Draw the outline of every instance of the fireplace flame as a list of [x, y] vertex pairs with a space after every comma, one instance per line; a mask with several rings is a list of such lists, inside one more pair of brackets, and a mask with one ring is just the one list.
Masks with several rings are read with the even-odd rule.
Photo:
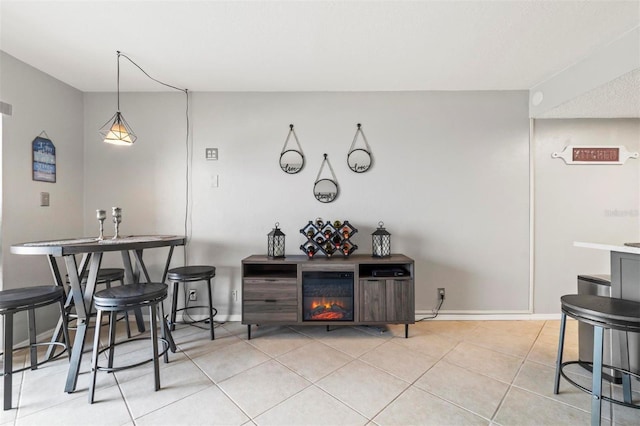
[[311, 308], [312, 310], [317, 308], [321, 306], [325, 308], [326, 309], [331, 309], [332, 305], [336, 305], [342, 308], [344, 308], [343, 307], [340, 302], [341, 301], [330, 299], [323, 298], [319, 300], [313, 300], [311, 303]]
[[337, 320], [342, 319], [346, 316], [347, 311], [340, 300], [333, 299], [329, 299], [322, 297], [324, 298], [313, 300], [310, 305], [310, 309], [311, 319], [318, 320]]

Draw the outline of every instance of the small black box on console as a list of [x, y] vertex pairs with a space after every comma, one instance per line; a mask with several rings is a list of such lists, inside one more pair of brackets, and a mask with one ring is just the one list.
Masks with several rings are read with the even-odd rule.
[[399, 277], [408, 275], [408, 271], [407, 271], [403, 268], [388, 268], [384, 269], [376, 269], [372, 270], [372, 276], [375, 277]]

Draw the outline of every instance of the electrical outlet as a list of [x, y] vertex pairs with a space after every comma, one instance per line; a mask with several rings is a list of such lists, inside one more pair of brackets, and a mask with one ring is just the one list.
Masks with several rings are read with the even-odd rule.
[[189, 289], [189, 300], [192, 301], [196, 301], [197, 299], [197, 291], [195, 289], [191, 289], [190, 291]]
[[238, 292], [237, 290], [233, 290], [231, 293], [231, 294], [233, 301], [237, 302], [238, 300]]
[[439, 300], [444, 300], [445, 298], [445, 288], [438, 288], [437, 290], [438, 292]]

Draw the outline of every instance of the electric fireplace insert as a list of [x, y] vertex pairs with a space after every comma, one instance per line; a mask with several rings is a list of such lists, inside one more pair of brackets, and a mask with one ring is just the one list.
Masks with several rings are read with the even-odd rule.
[[350, 271], [302, 271], [302, 287], [303, 321], [353, 321], [354, 317], [353, 313], [354, 307], [354, 272]]

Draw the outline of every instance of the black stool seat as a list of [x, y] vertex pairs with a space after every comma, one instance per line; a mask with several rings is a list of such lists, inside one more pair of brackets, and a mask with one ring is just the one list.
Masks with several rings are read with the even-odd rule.
[[[70, 351], [67, 350], [70, 341], [66, 324], [67, 320], [64, 303], [65, 299], [65, 290], [61, 287], [47, 285], [49, 286], [39, 286], [9, 289], [0, 291], [0, 313], [4, 318], [3, 359], [4, 363], [2, 371], [4, 391], [3, 406], [4, 410], [12, 409], [12, 378], [13, 374], [29, 369], [34, 370], [43, 363], [57, 358], [66, 351], [70, 355]], [[36, 328], [35, 309], [55, 303], [59, 305], [61, 317], [62, 331], [64, 338], [64, 343], [53, 341], [46, 343], [40, 343], [36, 341], [37, 332]], [[21, 311], [28, 311], [29, 341], [28, 345], [20, 348], [13, 348], [13, 334], [14, 314]], [[30, 350], [30, 366], [13, 370], [13, 351], [23, 348], [27, 346]], [[38, 362], [37, 345], [47, 345], [50, 346], [44, 361]], [[66, 349], [54, 356], [55, 347], [61, 347]]]
[[[120, 280], [124, 278], [124, 269], [120, 268], [102, 268], [98, 270], [97, 282], [100, 283], [110, 281], [116, 281]], [[82, 277], [85, 281], [88, 275], [88, 274]]]
[[[124, 279], [124, 269], [120, 268], [102, 268], [99, 269], [97, 278], [96, 282], [101, 284], [113, 281], [119, 281]], [[88, 270], [82, 277], [82, 283], [86, 282], [89, 272]], [[68, 280], [68, 274], [67, 276], [67, 282]]]
[[109, 288], [97, 292], [94, 296], [94, 305], [101, 310], [121, 310], [155, 302], [166, 298], [168, 285], [160, 283], [147, 283], [143, 284], [133, 284]]
[[[216, 276], [216, 267], [205, 265], [196, 265], [190, 266], [178, 267], [170, 269], [167, 274], [167, 279], [173, 283], [173, 290], [172, 305], [170, 318], [171, 330], [175, 329], [177, 311], [187, 311], [188, 309], [203, 308], [208, 309], [208, 317], [211, 341], [215, 339], [214, 323], [213, 318], [217, 314], [217, 310], [213, 307], [211, 281]], [[189, 306], [185, 300], [185, 307], [178, 309], [178, 283], [196, 282], [197, 281], [203, 281], [207, 282], [208, 298], [208, 306]], [[193, 325], [207, 320], [201, 320], [182, 321], [179, 323]]]
[[51, 304], [58, 301], [65, 296], [63, 287], [50, 286], [41, 286], [22, 288], [11, 289], [0, 291], [0, 310], [13, 310], [17, 311], [32, 308], [41, 305]]
[[[622, 365], [613, 366], [603, 364], [603, 351], [604, 329], [616, 330], [626, 340], [626, 333], [640, 333], [640, 302], [630, 300], [591, 295], [581, 295], [574, 294], [561, 296], [561, 319], [554, 387], [554, 394], [559, 394], [560, 377], [579, 389], [592, 395], [591, 410], [591, 422], [593, 426], [600, 425], [601, 419], [601, 401], [603, 400], [633, 408], [640, 409], [640, 404], [634, 404], [632, 400], [631, 377], [640, 379], [640, 375], [630, 371], [628, 349], [626, 343], [621, 343], [619, 349], [619, 358]], [[593, 326], [594, 333], [593, 344], [593, 362], [573, 361], [563, 362], [563, 350], [567, 316]], [[603, 367], [622, 373], [623, 395], [623, 401], [611, 398], [602, 395], [602, 371]], [[566, 375], [563, 371], [564, 367], [572, 364], [586, 364], [591, 366], [592, 372], [592, 384], [591, 390], [579, 384]]]
[[216, 272], [216, 268], [211, 266], [188, 266], [184, 267], [179, 267], [171, 269], [168, 272], [167, 278], [171, 281], [195, 281], [204, 280], [215, 277]]
[[613, 298], [593, 295], [577, 295], [566, 295], [561, 297], [562, 309], [570, 316], [593, 325], [598, 325], [604, 328], [640, 333], [640, 302], [630, 300]]
[[[110, 288], [112, 282], [119, 281], [121, 285], [125, 285], [124, 282], [125, 272], [123, 268], [101, 268], [98, 272], [96, 280], [96, 284], [105, 284], [107, 288]], [[68, 310], [68, 315], [71, 320], [75, 319], [76, 316], [71, 310], [73, 300], [70, 292], [66, 305]], [[131, 331], [127, 311], [125, 311], [124, 316], [119, 319], [125, 320], [125, 323], [128, 337], [131, 337]], [[88, 269], [81, 279], [81, 284], [86, 285], [89, 273]], [[67, 276], [67, 283], [69, 282], [68, 275]]]

